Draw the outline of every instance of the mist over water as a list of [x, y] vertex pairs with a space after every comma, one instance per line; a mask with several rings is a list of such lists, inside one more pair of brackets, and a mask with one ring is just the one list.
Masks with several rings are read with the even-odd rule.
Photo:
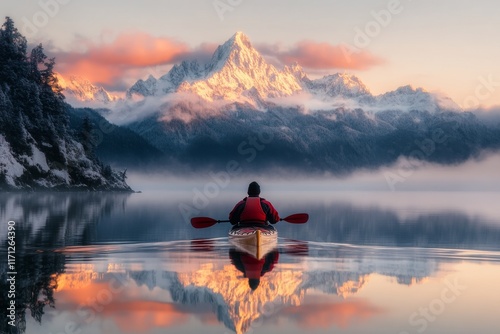
[[[278, 171], [252, 172], [246, 165], [239, 165], [235, 174], [225, 168], [180, 174], [176, 171], [128, 172], [127, 180], [136, 193], [0, 193], [0, 221], [16, 220], [17, 260], [21, 269], [16, 280], [26, 293], [17, 296], [17, 316], [27, 327], [17, 333], [62, 332], [69, 323], [85, 333], [150, 333], [160, 329], [169, 332], [199, 332], [208, 326], [215, 332], [252, 332], [301, 333], [305, 330], [335, 330], [345, 333], [363, 333], [416, 332], [425, 325], [435, 329], [428, 333], [444, 333], [458, 318], [468, 334], [473, 330], [479, 317], [484, 334], [496, 329], [497, 300], [491, 297], [491, 288], [500, 276], [500, 200], [499, 155], [490, 154], [453, 166], [425, 163], [411, 167], [404, 160], [377, 170], [361, 170], [342, 177], [282, 173]], [[229, 225], [221, 223], [204, 229], [192, 228], [190, 218], [200, 215], [225, 220], [235, 203], [245, 197], [248, 184], [255, 180], [260, 183], [263, 197], [272, 202], [282, 217], [303, 211], [310, 215], [307, 224], [277, 223], [278, 246], [264, 257], [272, 266], [261, 276], [259, 289], [252, 291], [237, 259], [244, 257], [227, 239]], [[446, 306], [447, 316], [429, 323], [418, 310], [437, 304]], [[456, 302], [447, 304], [436, 298], [435, 291], [443, 291], [454, 285]], [[105, 301], [90, 319], [80, 310], [88, 308], [88, 298], [100, 298]], [[105, 299], [101, 296], [119, 281], [128, 288]], [[6, 246], [7, 224], [0, 226], [0, 243]], [[155, 322], [145, 321], [144, 316], [175, 320]], [[319, 309], [325, 312], [321, 328], [316, 321]], [[40, 303], [30, 298], [32, 292], [45, 302]], [[481, 311], [479, 315], [471, 316], [470, 307]], [[1, 273], [7, 272], [4, 261], [0, 266]], [[275, 325], [281, 321], [299, 326]], [[1, 288], [6, 288], [3, 274]]]
[[393, 165], [373, 170], [368, 169], [356, 171], [343, 177], [332, 176], [326, 173], [322, 176], [313, 176], [303, 173], [291, 173], [286, 171], [272, 170], [267, 173], [261, 172], [253, 174], [249, 168], [240, 168], [239, 172], [229, 176], [225, 169], [215, 169], [208, 171], [188, 174], [179, 174], [175, 171], [151, 171], [146, 173], [136, 172], [130, 172], [128, 182], [135, 191], [158, 190], [168, 190], [166, 191], [201, 189], [210, 183], [217, 183], [221, 194], [228, 191], [241, 191], [243, 196], [247, 186], [251, 181], [256, 180], [268, 191], [300, 191], [305, 190], [310, 192], [341, 191], [357, 190], [362, 191], [386, 191], [390, 192], [411, 191], [500, 191], [500, 155], [487, 153], [463, 163], [449, 166], [429, 163], [418, 163], [413, 165], [400, 161]]
[[[17, 263], [21, 266], [16, 280], [24, 291], [33, 291], [45, 304], [32, 301], [30, 293], [17, 296], [18, 318], [26, 320], [26, 329], [18, 333], [62, 332], [69, 323], [85, 333], [151, 333], [159, 329], [169, 332], [201, 332], [207, 325], [212, 332], [252, 332], [300, 333], [318, 329], [316, 320], [320, 309], [337, 316], [322, 323], [318, 330], [335, 330], [345, 333], [375, 333], [371, 328], [378, 328], [378, 333], [398, 331], [416, 332], [419, 328], [406, 320], [417, 311], [416, 319], [426, 319], [417, 312], [435, 301], [435, 293], [451, 285], [456, 287], [456, 302], [447, 306], [446, 312], [454, 319], [461, 318], [463, 328], [470, 332], [479, 316], [485, 334], [496, 328], [496, 299], [487, 298], [500, 274], [500, 213], [496, 207], [500, 200], [500, 193], [493, 191], [396, 191], [362, 188], [370, 177], [375, 185], [382, 182], [380, 174], [326, 182], [320, 180], [259, 178], [255, 175], [231, 179], [226, 185], [212, 175], [220, 175], [216, 172], [205, 177], [183, 179], [170, 176], [129, 174], [131, 185], [142, 193], [26, 193], [0, 194], [0, 220], [16, 220]], [[260, 286], [253, 292], [235, 259], [243, 257], [227, 240], [228, 224], [220, 224], [204, 229], [194, 229], [188, 220], [193, 216], [206, 216], [225, 220], [234, 203], [244, 197], [248, 183], [255, 178], [261, 183], [262, 195], [273, 203], [282, 216], [305, 211], [311, 216], [306, 224], [278, 223], [278, 248], [269, 253], [273, 266], [260, 279]], [[441, 333], [454, 324], [448, 317], [436, 318], [432, 333]], [[89, 312], [88, 300], [94, 298], [100, 311]], [[5, 245], [6, 225], [0, 226], [0, 243]], [[155, 322], [144, 320], [144, 316], [175, 320]], [[480, 315], [471, 318], [470, 307], [481, 310]], [[276, 325], [280, 320], [301, 326]], [[0, 265], [1, 272], [7, 272], [3, 261]], [[123, 285], [126, 289], [116, 292]]]

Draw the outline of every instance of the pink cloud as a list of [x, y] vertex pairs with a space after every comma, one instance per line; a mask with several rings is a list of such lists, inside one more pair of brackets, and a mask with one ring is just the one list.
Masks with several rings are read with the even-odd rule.
[[369, 301], [360, 299], [354, 299], [334, 303], [323, 301], [319, 303], [307, 303], [302, 305], [287, 307], [281, 311], [281, 315], [285, 316], [289, 319], [298, 323], [300, 327], [305, 328], [309, 331], [316, 329], [322, 329], [330, 328], [334, 325], [340, 328], [348, 328], [352, 325], [379, 315], [385, 312], [382, 308], [372, 305]]
[[[102, 41], [97, 43], [85, 38], [78, 38], [75, 42], [71, 51], [52, 51], [51, 56], [56, 56], [56, 70], [61, 73], [64, 77], [72, 75], [82, 76], [96, 83], [107, 86], [120, 85], [130, 72], [136, 73], [138, 69], [142, 69], [155, 66], [176, 63], [189, 56], [193, 50], [186, 44], [167, 37], [156, 37], [142, 32], [120, 33], [111, 41]], [[197, 53], [204, 50], [196, 49]]]
[[[151, 74], [158, 77], [166, 73], [169, 65], [185, 60], [197, 59], [202, 63], [208, 63], [218, 44], [203, 43], [194, 48], [184, 43], [168, 37], [158, 37], [142, 32], [133, 32], [121, 33], [117, 35], [107, 32], [99, 43], [83, 37], [76, 38], [70, 51], [53, 51], [49, 54], [56, 57], [56, 69], [64, 78], [74, 75], [83, 77], [110, 90], [125, 90], [132, 83], [139, 78], [144, 78]], [[365, 50], [357, 50], [353, 51], [348, 47], [304, 40], [289, 48], [285, 48], [279, 44], [263, 44], [257, 45], [257, 49], [264, 55], [269, 56], [274, 64], [291, 64], [295, 62], [306, 68], [313, 70], [338, 69], [352, 69], [363, 70], [380, 64], [385, 61]]]
[[318, 70], [331, 69], [342, 69], [365, 70], [377, 65], [384, 63], [384, 59], [374, 55], [368, 51], [364, 50], [355, 50], [346, 45], [334, 45], [323, 42], [316, 42], [308, 40], [304, 40], [295, 44], [294, 46], [284, 51], [279, 45], [261, 45], [257, 48], [264, 54], [274, 57], [283, 63], [289, 65], [296, 62], [306, 68]]

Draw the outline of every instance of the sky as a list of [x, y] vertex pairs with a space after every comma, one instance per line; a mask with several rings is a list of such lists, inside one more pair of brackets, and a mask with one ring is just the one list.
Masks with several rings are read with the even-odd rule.
[[465, 109], [500, 107], [500, 45], [498, 41], [500, 2], [493, 0], [368, 0], [346, 1], [312, 0], [308, 1], [276, 0], [178, 0], [164, 1], [144, 0], [140, 1], [54, 0], [1, 0], [0, 13], [10, 16], [32, 46], [42, 42], [48, 55], [56, 56], [56, 70], [65, 75], [80, 75], [115, 92], [127, 90], [137, 79], [164, 75], [172, 65], [186, 59], [207, 60], [217, 45], [222, 44], [237, 31], [243, 31], [259, 51], [278, 66], [299, 62], [311, 78], [339, 72], [353, 73], [363, 81], [373, 94], [381, 94], [407, 84], [449, 96]]

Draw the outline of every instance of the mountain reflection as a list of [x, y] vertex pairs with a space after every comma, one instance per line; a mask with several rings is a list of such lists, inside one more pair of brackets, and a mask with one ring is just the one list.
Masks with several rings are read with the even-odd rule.
[[[424, 283], [439, 272], [441, 264], [463, 259], [473, 253], [481, 260], [489, 256], [498, 261], [498, 255], [458, 250], [500, 249], [500, 225], [458, 211], [422, 212], [405, 217], [393, 211], [375, 207], [360, 207], [350, 203], [338, 203], [308, 206], [311, 219], [308, 224], [300, 225], [281, 223], [277, 225], [280, 235], [278, 247], [260, 260], [253, 260], [229, 245], [226, 238], [228, 226], [220, 224], [210, 229], [196, 230], [184, 221], [177, 209], [178, 199], [167, 198], [159, 204], [142, 200], [139, 194], [76, 193], [75, 194], [0, 194], [0, 220], [16, 220], [17, 308], [17, 327], [13, 328], [2, 322], [1, 333], [65, 332], [64, 325], [70, 321], [77, 328], [96, 333], [105, 321], [110, 320], [119, 332], [145, 333], [157, 328], [171, 329], [177, 326], [188, 326], [193, 318], [201, 324], [220, 324], [237, 333], [244, 333], [280, 318], [310, 329], [320, 326], [345, 327], [354, 322], [373, 318], [385, 312], [382, 307], [358, 297], [365, 287], [373, 283], [375, 276], [390, 279], [392, 284], [410, 286]], [[229, 203], [219, 203], [209, 215], [225, 217]], [[6, 260], [0, 263], [0, 289], [6, 292]], [[6, 248], [6, 224], [1, 224], [2, 253]], [[99, 298], [102, 303], [93, 310], [89, 303]], [[1, 298], [0, 307], [5, 310], [8, 300]], [[282, 212], [293, 212], [294, 206], [281, 208]], [[249, 279], [258, 279], [258, 286], [251, 286]]]
[[[408, 255], [400, 254], [398, 261], [381, 258], [374, 262], [370, 259], [364, 259], [364, 251], [354, 254], [341, 251], [342, 257], [330, 257], [332, 253], [327, 252], [318, 260], [328, 262], [328, 266], [315, 264], [307, 255], [309, 251], [307, 243], [290, 240], [281, 240], [280, 246], [262, 258], [262, 267], [257, 271], [260, 278], [259, 286], [255, 289], [250, 288], [242, 260], [247, 254], [214, 240], [198, 240], [194, 242], [159, 245], [144, 254], [133, 255], [125, 251], [126, 246], [117, 250], [113, 260], [98, 260], [96, 264], [84, 263], [71, 264], [67, 271], [58, 273], [55, 281], [56, 312], [51, 318], [57, 318], [60, 313], [68, 312], [73, 315], [71, 321], [83, 328], [111, 321], [122, 331], [144, 333], [158, 327], [167, 328], [188, 324], [193, 317], [202, 323], [220, 322], [228, 329], [237, 333], [245, 333], [262, 326], [264, 322], [274, 319], [283, 318], [309, 328], [320, 326], [334, 326], [345, 327], [354, 322], [373, 317], [384, 312], [383, 308], [356, 296], [370, 280], [373, 274], [397, 278], [397, 284], [412, 284], [422, 281], [437, 270], [435, 261], [417, 260]], [[103, 247], [68, 248], [60, 251], [67, 256], [82, 254], [102, 253]], [[313, 321], [315, 314], [321, 318], [319, 322]], [[157, 269], [139, 269], [148, 265]]]

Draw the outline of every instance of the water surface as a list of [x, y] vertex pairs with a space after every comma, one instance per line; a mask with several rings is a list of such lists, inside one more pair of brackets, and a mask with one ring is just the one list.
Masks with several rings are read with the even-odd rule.
[[[311, 220], [305, 225], [278, 223], [278, 247], [260, 260], [253, 260], [233, 247], [226, 238], [228, 226], [221, 224], [205, 229], [195, 229], [189, 225], [188, 215], [200, 215], [223, 219], [242, 194], [229, 192], [210, 198], [208, 203], [197, 203], [192, 191], [154, 191], [137, 194], [76, 193], [70, 194], [1, 194], [0, 205], [2, 255], [6, 252], [7, 220], [16, 220], [16, 301], [17, 329], [2, 323], [2, 331], [33, 333], [300, 333], [306, 331], [314, 333], [499, 333], [500, 293], [496, 287], [500, 279], [500, 213], [492, 206], [500, 200], [497, 193], [453, 193], [297, 192], [277, 191], [266, 194], [283, 216], [298, 212], [308, 212]], [[255, 275], [244, 270], [249, 263], [260, 272], [260, 284], [255, 290], [250, 289], [248, 276]], [[6, 288], [7, 260], [0, 262], [2, 291]], [[6, 307], [6, 299], [2, 299], [2, 310]]]

